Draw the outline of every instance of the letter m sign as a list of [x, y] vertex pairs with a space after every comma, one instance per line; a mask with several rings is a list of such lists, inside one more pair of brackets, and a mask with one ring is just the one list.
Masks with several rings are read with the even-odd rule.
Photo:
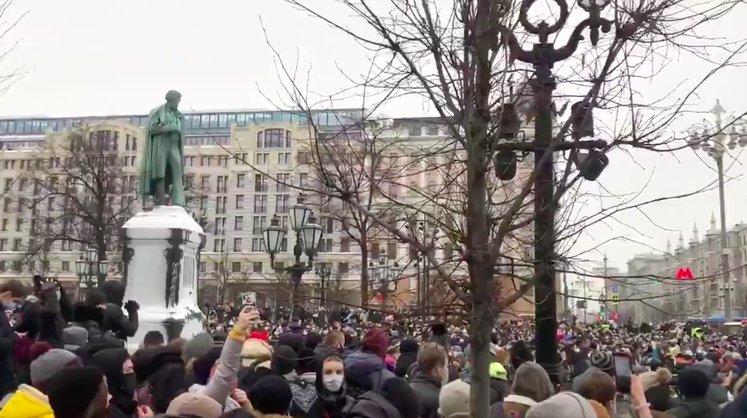
[[676, 279], [681, 280], [691, 280], [694, 278], [693, 276], [690, 268], [686, 268], [682, 269], [682, 268], [678, 270], [676, 277]]

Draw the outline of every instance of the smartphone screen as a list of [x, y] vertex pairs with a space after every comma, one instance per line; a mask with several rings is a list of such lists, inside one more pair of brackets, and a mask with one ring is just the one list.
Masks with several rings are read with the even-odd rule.
[[626, 356], [616, 355], [614, 358], [615, 370], [616, 384], [618, 392], [627, 394], [630, 393], [631, 378], [632, 368], [630, 358]]

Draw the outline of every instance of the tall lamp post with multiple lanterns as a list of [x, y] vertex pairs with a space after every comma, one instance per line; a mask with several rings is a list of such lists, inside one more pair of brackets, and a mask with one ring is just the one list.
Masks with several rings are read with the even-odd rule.
[[[610, 162], [604, 152], [607, 142], [599, 140], [580, 140], [594, 135], [592, 110], [595, 101], [586, 99], [572, 105], [572, 141], [553, 141], [555, 121], [553, 109], [553, 93], [557, 83], [552, 71], [554, 65], [572, 56], [584, 38], [584, 32], [589, 28], [591, 45], [596, 46], [599, 40], [600, 32], [607, 33], [614, 27], [614, 22], [601, 17], [601, 12], [611, 0], [577, 0], [578, 6], [588, 13], [588, 17], [580, 22], [572, 31], [566, 44], [558, 48], [550, 37], [565, 27], [570, 13], [567, 0], [552, 0], [559, 8], [557, 20], [551, 24], [545, 21], [535, 24], [529, 21], [528, 13], [535, 0], [522, 0], [519, 12], [519, 22], [526, 32], [537, 36], [539, 40], [530, 51], [523, 49], [516, 35], [508, 28], [500, 24], [496, 33], [497, 42], [505, 41], [512, 57], [533, 67], [533, 75], [529, 82], [533, 93], [532, 100], [534, 113], [534, 139], [532, 143], [528, 143], [520, 137], [520, 121], [515, 103], [505, 103], [500, 110], [500, 129], [496, 137], [495, 147], [497, 151], [495, 164], [496, 176], [502, 180], [511, 180], [517, 174], [517, 152], [526, 155], [533, 152], [536, 178], [534, 185], [534, 268], [537, 281], [534, 291], [536, 301], [543, 301], [535, 304], [537, 362], [543, 366], [554, 381], [558, 382], [558, 373], [557, 310], [555, 282], [555, 217], [556, 209], [554, 152], [573, 150], [572, 156], [581, 176], [587, 180], [595, 181]], [[577, 152], [586, 149], [586, 153]]]
[[396, 290], [397, 281], [398, 281], [404, 269], [399, 266], [396, 262], [392, 265], [389, 264], [389, 259], [386, 257], [382, 257], [378, 260], [378, 264], [374, 265], [373, 261], [369, 262], [369, 270], [372, 274], [371, 289], [379, 291], [381, 298], [381, 308], [386, 309], [388, 301], [388, 297]]
[[[726, 217], [724, 178], [724, 156], [726, 149], [731, 150], [747, 146], [747, 131], [742, 124], [741, 132], [737, 132], [735, 124], [731, 124], [731, 129], [728, 134], [724, 131], [722, 116], [725, 111], [718, 100], [711, 111], [715, 116], [715, 126], [711, 126], [706, 120], [703, 124], [693, 126], [688, 144], [695, 151], [702, 150], [715, 160], [717, 169], [720, 216], [720, 244], [721, 272], [722, 282], [720, 286], [724, 288], [724, 314], [726, 321], [732, 321], [733, 317], [732, 308], [729, 257], [727, 250], [728, 244]], [[738, 280], [736, 290], [740, 303], [744, 305], [744, 294], [741, 288], [741, 283]]]
[[104, 280], [108, 271], [108, 260], [98, 260], [98, 252], [96, 248], [89, 248], [85, 251], [85, 255], [81, 254], [80, 259], [75, 262], [76, 271], [79, 281], [79, 289], [78, 296], [80, 300], [85, 300], [90, 290], [96, 287], [98, 283]]
[[[305, 205], [306, 197], [303, 193], [297, 197], [297, 204], [291, 208], [291, 226], [296, 235], [296, 241], [293, 250], [295, 260], [293, 265], [288, 267], [280, 267], [275, 264], [275, 257], [281, 251], [281, 247], [287, 233], [287, 229], [281, 226], [279, 216], [275, 213], [270, 224], [263, 232], [265, 248], [270, 257], [270, 263], [274, 271], [288, 273], [292, 282], [293, 288], [291, 319], [300, 313], [300, 300], [299, 289], [304, 273], [312, 270], [314, 258], [317, 254], [323, 231], [311, 209]], [[305, 252], [307, 258], [305, 262], [300, 259]]]

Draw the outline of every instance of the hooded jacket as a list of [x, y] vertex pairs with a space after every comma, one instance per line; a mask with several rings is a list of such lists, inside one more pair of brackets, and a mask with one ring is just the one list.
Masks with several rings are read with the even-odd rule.
[[382, 396], [372, 392], [367, 392], [360, 396], [355, 403], [354, 402], [347, 411], [346, 417], [350, 418], [401, 418], [399, 411], [388, 401]]
[[127, 305], [128, 314], [126, 317], [123, 312], [123, 300], [126, 286], [122, 283], [118, 281], [107, 281], [100, 287], [106, 297], [108, 302], [106, 307], [105, 314], [106, 320], [110, 331], [118, 338], [125, 341], [129, 338], [134, 336], [137, 331], [139, 326], [137, 305]]
[[410, 366], [417, 361], [417, 353], [419, 349], [418, 343], [413, 339], [403, 340], [400, 346], [400, 356], [397, 360], [394, 373], [397, 377], [407, 377], [407, 372]]
[[395, 377], [393, 373], [387, 369], [385, 364], [384, 359], [375, 354], [362, 351], [358, 351], [351, 354], [345, 358], [344, 363], [345, 372], [348, 389], [351, 390], [354, 396], [371, 390], [379, 394], [384, 383], [388, 379]]
[[410, 386], [415, 392], [417, 396], [419, 405], [419, 418], [438, 418], [439, 398], [441, 387], [441, 382], [419, 371], [414, 377], [410, 384]]
[[54, 418], [53, 411], [49, 403], [47, 396], [38, 390], [28, 385], [21, 385], [0, 411], [0, 418]]

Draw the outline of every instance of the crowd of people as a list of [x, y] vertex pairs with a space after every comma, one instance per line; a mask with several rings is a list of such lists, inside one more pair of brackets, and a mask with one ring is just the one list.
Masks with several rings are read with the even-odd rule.
[[[323, 322], [313, 313], [303, 320], [273, 319], [249, 306], [227, 312], [225, 324], [188, 339], [166, 340], [159, 331], [149, 331], [138, 351], [128, 352], [124, 342], [138, 331], [138, 303], [123, 300], [124, 286], [112, 281], [88, 293], [85, 301], [72, 303], [59, 284], [39, 283], [30, 296], [20, 282], [10, 280], [0, 284], [0, 300], [6, 313], [0, 317], [0, 418], [135, 418], [157, 416], [180, 418], [284, 418], [463, 418], [476, 415], [470, 398], [473, 367], [467, 327], [462, 324], [402, 322], [393, 316], [348, 312], [340, 316], [325, 313]], [[544, 367], [534, 362], [533, 324], [530, 319], [497, 324], [490, 343], [489, 382], [489, 401], [491, 418], [668, 418], [747, 418], [747, 360], [747, 347], [741, 335], [722, 335], [717, 330], [692, 332], [691, 327], [673, 322], [651, 325], [563, 324], [558, 333], [558, 364]]]

